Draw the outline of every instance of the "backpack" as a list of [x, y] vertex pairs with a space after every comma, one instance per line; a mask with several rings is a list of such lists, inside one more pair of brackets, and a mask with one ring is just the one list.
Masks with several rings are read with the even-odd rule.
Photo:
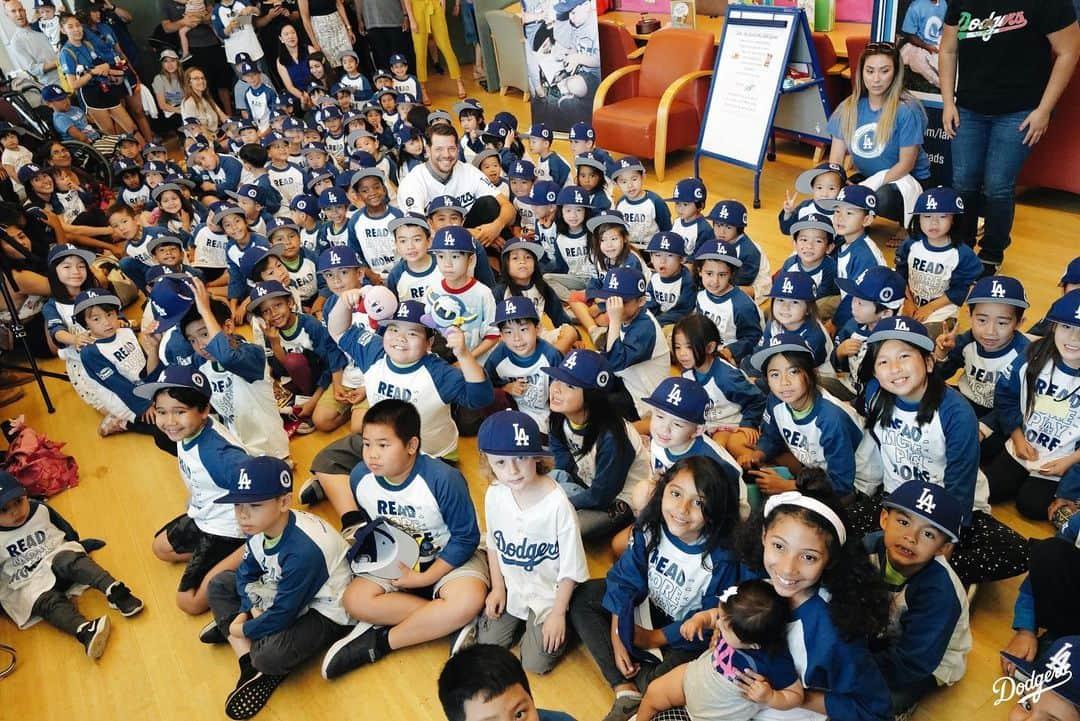
[[60, 451], [65, 444], [49, 440], [44, 435], [25, 425], [24, 416], [20, 416], [0, 423], [0, 430], [9, 442], [9, 448], [0, 467], [13, 475], [26, 489], [30, 496], [51, 497], [68, 488], [78, 486], [78, 465], [74, 458]]

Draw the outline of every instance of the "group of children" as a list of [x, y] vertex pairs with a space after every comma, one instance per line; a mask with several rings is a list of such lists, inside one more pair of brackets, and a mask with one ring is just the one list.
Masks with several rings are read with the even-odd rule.
[[[802, 709], [805, 718], [883, 719], [908, 712], [926, 693], [962, 678], [971, 641], [967, 604], [972, 585], [1020, 575], [1029, 568], [1025, 540], [989, 514], [989, 503], [1015, 498], [1020, 513], [1067, 529], [1080, 494], [1080, 261], [1069, 263], [1061, 293], [1037, 328], [1021, 332], [1028, 303], [1020, 280], [981, 274], [981, 263], [948, 232], [963, 203], [949, 187], [924, 191], [893, 270], [866, 232], [875, 217], [875, 195], [828, 162], [805, 173], [779, 215], [793, 251], [774, 274], [741, 202], [723, 199], [705, 213], [708, 192], [699, 179], [681, 180], [668, 200], [645, 188], [642, 163], [601, 153], [588, 126], [574, 126], [572, 165], [552, 150], [550, 129], [532, 126], [527, 159], [507, 118], [485, 125], [478, 102], [463, 103], [461, 150], [519, 212], [501, 241], [485, 248], [465, 226], [466, 202], [437, 196], [419, 214], [394, 207], [395, 175], [380, 168], [385, 141], [327, 108], [317, 129], [289, 118], [232, 156], [199, 137], [189, 139], [187, 177], [148, 162], [121, 177], [149, 187], [149, 200], [110, 207], [108, 221], [127, 253], [120, 265], [148, 299], [140, 322], [125, 319], [118, 297], [98, 286], [87, 249], [59, 242], [48, 253], [47, 329], [81, 397], [102, 414], [101, 435], [128, 429], [149, 433], [177, 459], [189, 506], [155, 535], [152, 552], [163, 561], [185, 564], [175, 601], [186, 614], [213, 613], [199, 640], [232, 646], [240, 677], [225, 704], [229, 718], [250, 718], [292, 671], [320, 654], [322, 676], [331, 680], [405, 647], [452, 635], [455, 656], [508, 664], [492, 647], [519, 646], [526, 671], [549, 673], [574, 637], [580, 640], [614, 692], [608, 720], [753, 718], [767, 709]], [[40, 616], [79, 637], [92, 657], [101, 655], [109, 621], [80, 618], [57, 584], [94, 584], [127, 616], [142, 607], [79, 549], [74, 531], [47, 506], [27, 501], [0, 475], [1, 604], [21, 624]], [[294, 505], [291, 434], [334, 430], [348, 423], [352, 432], [319, 452], [295, 498], [309, 506], [328, 500], [342, 530]], [[475, 430], [486, 480], [484, 535], [458, 463], [458, 435]], [[605, 578], [590, 580], [583, 543], [610, 540], [618, 558]], [[481, 705], [515, 686], [513, 702], [529, 706], [527, 681], [513, 675], [478, 690]], [[439, 682], [449, 718], [468, 718], [476, 697]], [[1035, 578], [1025, 585], [1020, 630], [1033, 636], [1038, 627]], [[426, 142], [411, 127], [397, 134], [405, 154]], [[1031, 662], [1037, 649], [1020, 632], [1011, 649]], [[347, 129], [345, 164], [329, 149], [331, 138]], [[967, 307], [971, 330], [956, 332], [961, 306]], [[29, 547], [45, 564], [18, 560]]]

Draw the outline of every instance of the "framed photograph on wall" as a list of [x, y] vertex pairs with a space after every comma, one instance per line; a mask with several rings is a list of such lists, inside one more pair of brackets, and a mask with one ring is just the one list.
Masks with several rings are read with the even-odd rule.
[[875, 10], [872, 36], [877, 39], [894, 42], [898, 46], [905, 73], [905, 87], [926, 104], [940, 108], [941, 102], [938, 67], [938, 52], [947, 5], [946, 0], [878, 0]]

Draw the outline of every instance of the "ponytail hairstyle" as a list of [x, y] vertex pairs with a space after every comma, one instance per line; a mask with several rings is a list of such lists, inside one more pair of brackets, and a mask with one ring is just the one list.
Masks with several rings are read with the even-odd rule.
[[[818, 584], [830, 594], [828, 606], [830, 619], [843, 640], [850, 642], [873, 637], [887, 627], [889, 607], [888, 592], [881, 577], [875, 570], [861, 547], [861, 539], [851, 536], [841, 545], [835, 529], [828, 520], [815, 511], [794, 505], [779, 505], [766, 518], [760, 509], [740, 528], [736, 538], [736, 549], [742, 561], [755, 570], [764, 572], [763, 534], [781, 517], [793, 517], [815, 530], [826, 542], [827, 564]], [[804, 468], [796, 477], [796, 488], [802, 494], [822, 502], [835, 512], [847, 529], [851, 527], [825, 471], [819, 468]]]
[[[862, 387], [854, 404], [856, 408], [863, 407], [868, 409], [866, 416], [866, 428], [871, 429], [879, 423], [887, 424], [891, 421], [895, 404], [895, 396], [879, 387], [873, 398], [866, 398], [866, 390], [869, 384], [875, 377], [876, 360], [883, 342], [878, 342], [871, 345], [859, 369], [859, 380]], [[905, 343], [925, 360], [929, 359], [931, 365], [927, 375], [927, 386], [916, 413], [916, 423], [920, 426], [930, 423], [937, 411], [944, 397], [946, 390], [945, 380], [933, 368], [933, 357], [930, 351]]]
[[[707, 359], [718, 357], [723, 344], [720, 334], [714, 322], [709, 318], [697, 312], [693, 312], [685, 316], [675, 324], [672, 334], [672, 344], [676, 333], [681, 332], [692, 350], [694, 359], [695, 367], [703, 365]], [[708, 348], [709, 343], [714, 343], [715, 347], [710, 354]]]
[[1051, 375], [1054, 370], [1053, 366], [1062, 359], [1054, 338], [1057, 323], [1052, 323], [1046, 335], [1030, 344], [1026, 351], [1027, 366], [1024, 379], [1028, 390], [1023, 419], [1027, 420], [1033, 413], [1037, 395], [1034, 391], [1038, 377], [1047, 364], [1051, 364]]
[[679, 473], [686, 471], [693, 477], [695, 486], [702, 500], [702, 512], [705, 522], [702, 532], [702, 567], [709, 568], [709, 557], [712, 551], [719, 547], [732, 548], [732, 536], [739, 519], [739, 478], [712, 458], [704, 456], [689, 456], [680, 459], [664, 472], [656, 484], [652, 494], [637, 519], [636, 526], [647, 539], [646, 556], [652, 553], [661, 543], [663, 522], [662, 511], [662, 500], [669, 484]]

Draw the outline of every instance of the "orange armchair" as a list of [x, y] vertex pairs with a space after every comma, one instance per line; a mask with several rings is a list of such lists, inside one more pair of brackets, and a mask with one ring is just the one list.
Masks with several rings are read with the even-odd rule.
[[[715, 57], [715, 37], [712, 32], [679, 28], [666, 28], [651, 34], [641, 65], [627, 65], [604, 78], [595, 93], [592, 121], [599, 146], [611, 151], [653, 159], [657, 180], [663, 180], [668, 151], [697, 145], [707, 100], [708, 83], [703, 80], [711, 75]], [[636, 96], [609, 103], [608, 93], [614, 84], [630, 74], [636, 74]]]
[[[623, 67], [637, 62], [641, 52], [626, 27], [620, 23], [600, 17], [598, 21], [598, 40], [600, 48], [601, 76], [606, 77]], [[632, 97], [636, 94], [636, 76], [632, 74], [624, 77], [612, 86], [608, 93], [609, 102], [613, 102]]]

